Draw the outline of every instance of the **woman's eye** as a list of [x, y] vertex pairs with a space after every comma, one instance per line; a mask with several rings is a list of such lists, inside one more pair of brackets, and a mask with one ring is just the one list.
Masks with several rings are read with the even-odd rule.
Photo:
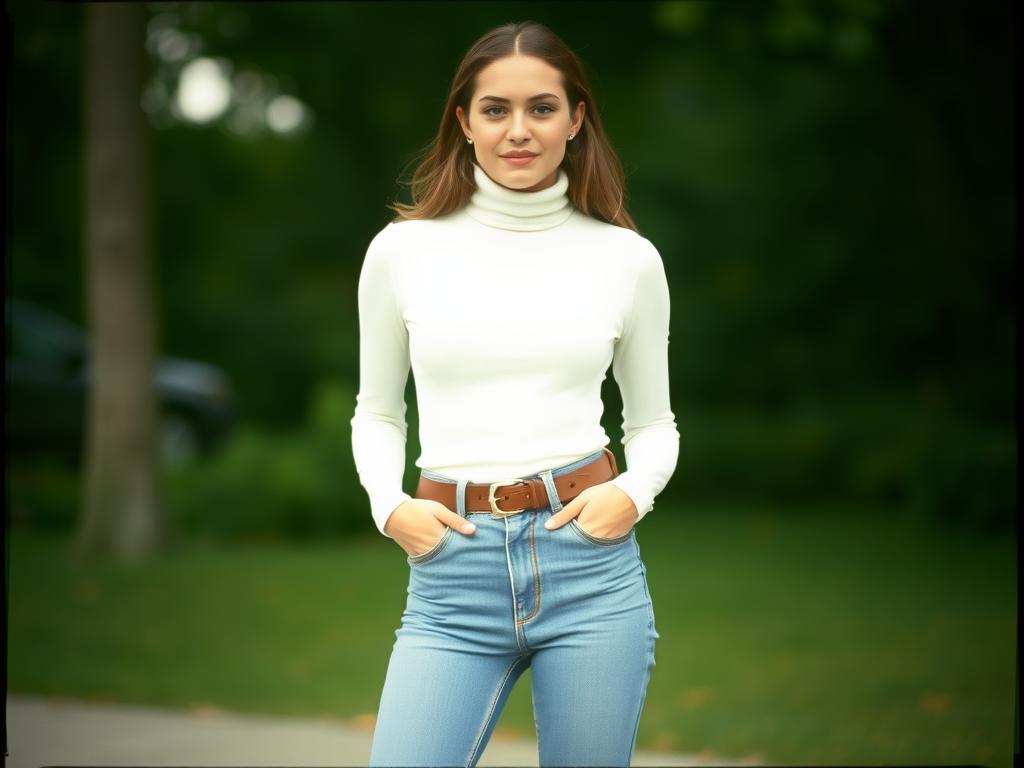
[[[544, 104], [540, 104], [535, 108], [539, 110], [547, 110], [538, 114], [548, 114], [554, 112], [555, 110], [549, 106]], [[492, 115], [494, 110], [504, 111], [505, 108], [494, 106], [484, 109], [484, 114], [488, 115]]]

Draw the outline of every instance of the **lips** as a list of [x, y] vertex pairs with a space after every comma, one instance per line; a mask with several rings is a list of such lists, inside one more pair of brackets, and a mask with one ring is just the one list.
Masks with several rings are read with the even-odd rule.
[[502, 159], [505, 159], [507, 163], [513, 166], [525, 166], [532, 162], [536, 155], [526, 155], [524, 156], [502, 156]]
[[532, 157], [536, 156], [536, 153], [528, 152], [512, 152], [510, 153], [506, 153], [500, 156], [507, 158], [521, 158]]

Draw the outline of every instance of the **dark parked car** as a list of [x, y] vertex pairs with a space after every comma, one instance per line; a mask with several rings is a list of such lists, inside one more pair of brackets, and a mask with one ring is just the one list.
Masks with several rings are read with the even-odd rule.
[[[82, 458], [85, 409], [92, 368], [87, 334], [53, 312], [23, 300], [8, 299], [5, 308], [6, 340], [6, 385], [5, 424], [8, 450], [13, 456], [58, 456], [77, 466]], [[209, 452], [229, 435], [235, 422], [235, 407], [230, 380], [224, 372], [209, 364], [188, 359], [165, 357], [157, 359], [153, 375], [160, 411], [159, 433], [161, 458], [165, 465], [174, 465]]]

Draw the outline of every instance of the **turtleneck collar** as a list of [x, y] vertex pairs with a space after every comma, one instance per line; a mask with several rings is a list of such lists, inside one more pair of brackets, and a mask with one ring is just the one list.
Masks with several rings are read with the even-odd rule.
[[473, 174], [477, 187], [466, 207], [467, 214], [477, 221], [496, 228], [519, 231], [528, 231], [552, 228], [566, 221], [574, 210], [567, 196], [569, 180], [565, 169], [559, 168], [557, 181], [549, 187], [535, 192], [523, 192], [509, 189], [493, 181], [478, 164], [473, 162]]

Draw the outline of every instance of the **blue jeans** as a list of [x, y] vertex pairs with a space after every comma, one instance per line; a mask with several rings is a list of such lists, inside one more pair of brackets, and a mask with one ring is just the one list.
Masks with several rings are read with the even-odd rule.
[[410, 569], [407, 604], [397, 631], [380, 702], [371, 751], [370, 766], [475, 766], [486, 746], [514, 684], [527, 667], [531, 668], [533, 708], [541, 766], [629, 766], [654, 658], [655, 640], [659, 638], [635, 529], [615, 539], [595, 538], [573, 521], [551, 532], [542, 525], [561, 508], [552, 479], [603, 457], [599, 451], [573, 463], [533, 475], [543, 480], [553, 505], [504, 517], [465, 510], [465, 481], [457, 481], [423, 469], [422, 473], [436, 480], [457, 483], [458, 515], [471, 518], [478, 528], [468, 536], [449, 527], [431, 550], [406, 558]]

